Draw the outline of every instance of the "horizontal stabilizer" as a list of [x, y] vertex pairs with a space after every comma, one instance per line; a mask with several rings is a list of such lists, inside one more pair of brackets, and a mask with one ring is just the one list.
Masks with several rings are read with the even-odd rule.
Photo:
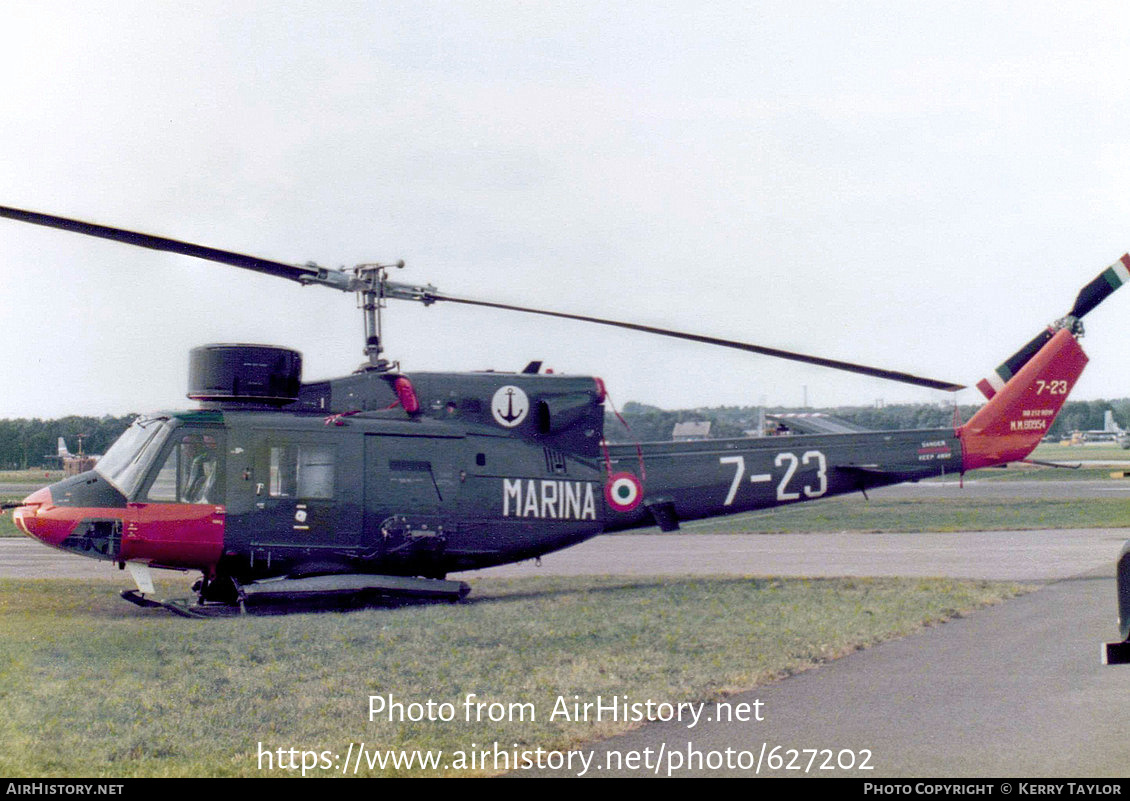
[[862, 465], [834, 465], [835, 470], [856, 474], [861, 476], [875, 478], [897, 478], [905, 475], [905, 471], [889, 470], [883, 469], [876, 466]]

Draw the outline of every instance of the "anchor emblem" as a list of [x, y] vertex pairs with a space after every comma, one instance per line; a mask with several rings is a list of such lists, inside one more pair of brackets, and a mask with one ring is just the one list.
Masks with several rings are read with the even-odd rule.
[[529, 400], [525, 392], [519, 386], [507, 385], [498, 389], [493, 396], [491, 406], [492, 414], [496, 422], [503, 427], [510, 428], [518, 426], [527, 416], [529, 409]]

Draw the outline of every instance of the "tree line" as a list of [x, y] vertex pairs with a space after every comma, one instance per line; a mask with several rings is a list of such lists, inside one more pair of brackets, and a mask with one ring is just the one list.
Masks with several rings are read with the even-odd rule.
[[83, 452], [89, 454], [103, 454], [131, 423], [137, 415], [90, 417], [71, 416], [53, 420], [31, 419], [0, 419], [0, 469], [19, 469], [59, 467], [59, 461], [56, 456], [58, 438], [63, 436], [70, 451], [77, 454], [81, 435]]
[[[123, 416], [84, 417], [71, 416], [53, 420], [31, 419], [0, 419], [0, 469], [23, 469], [60, 466], [56, 457], [58, 437], [63, 437], [72, 453], [78, 453], [80, 434], [84, 453], [103, 454], [137, 416], [132, 414]], [[669, 441], [676, 422], [711, 421], [711, 438], [739, 437], [758, 427], [758, 407], [714, 407], [671, 411], [628, 401], [622, 413], [630, 431], [610, 412], [606, 414], [605, 433], [610, 442]], [[934, 404], [894, 404], [880, 407], [854, 406], [811, 409], [776, 407], [766, 409], [766, 413], [823, 412], [871, 430], [880, 430], [948, 427], [955, 422], [954, 407]], [[1064, 437], [1077, 430], [1103, 429], [1105, 411], [1112, 410], [1116, 424], [1130, 430], [1130, 397], [1116, 400], [1068, 401], [1048, 434], [1054, 438]], [[957, 422], [968, 420], [980, 406], [966, 405], [957, 408]]]
[[[707, 421], [711, 423], [710, 438], [740, 437], [758, 427], [759, 407], [715, 407], [670, 411], [634, 402], [627, 402], [621, 414], [630, 430], [611, 413], [606, 413], [605, 428], [606, 439], [613, 442], [658, 441], [670, 440], [676, 422]], [[766, 414], [822, 412], [869, 430], [899, 430], [925, 428], [945, 428], [968, 420], [980, 408], [980, 404], [958, 406], [955, 414], [955, 407], [936, 404], [893, 404], [882, 406], [851, 406], [824, 408], [765, 407]], [[1116, 423], [1125, 429], [1130, 429], [1130, 398], [1112, 400], [1068, 401], [1048, 433], [1049, 438], [1063, 438], [1078, 430], [1099, 430], [1103, 428], [1105, 411], [1111, 410]]]

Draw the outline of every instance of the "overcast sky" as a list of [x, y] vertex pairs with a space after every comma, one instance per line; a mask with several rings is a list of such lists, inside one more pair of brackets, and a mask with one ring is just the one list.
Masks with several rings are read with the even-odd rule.
[[[0, 132], [0, 203], [154, 233], [288, 262], [336, 266], [405, 259], [400, 278], [454, 294], [669, 326], [973, 384], [1070, 306], [1079, 288], [1130, 248], [1130, 12], [1124, 3], [498, 2], [9, 2], [0, 27], [0, 70], [5, 77]], [[184, 407], [188, 349], [209, 342], [264, 342], [302, 350], [307, 381], [346, 373], [362, 362], [362, 324], [352, 296], [194, 260], [0, 220], [0, 332], [4, 346], [0, 417], [114, 413]], [[667, 407], [758, 403], [798, 405], [942, 400], [940, 393], [615, 330], [493, 311], [399, 303], [386, 312], [386, 353], [408, 370], [517, 369], [538, 358], [559, 372], [602, 375], [618, 405], [632, 399]], [[1130, 290], [1089, 314], [1084, 345], [1092, 360], [1076, 398], [1130, 396]], [[980, 400], [971, 388], [958, 401]]]

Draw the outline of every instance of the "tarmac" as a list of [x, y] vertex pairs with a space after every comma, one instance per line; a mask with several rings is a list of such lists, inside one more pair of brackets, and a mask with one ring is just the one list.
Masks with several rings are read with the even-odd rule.
[[727, 700], [729, 707], [759, 711], [743, 722], [725, 722], [708, 703], [702, 721], [692, 729], [684, 722], [653, 723], [588, 748], [592, 768], [585, 776], [736, 776], [894, 778], [1119, 778], [1127, 775], [1130, 752], [1127, 700], [1130, 666], [1107, 667], [1100, 664], [1100, 643], [1115, 636], [1114, 585], [1108, 568], [1051, 583], [1035, 592], [899, 640], [880, 645]]

